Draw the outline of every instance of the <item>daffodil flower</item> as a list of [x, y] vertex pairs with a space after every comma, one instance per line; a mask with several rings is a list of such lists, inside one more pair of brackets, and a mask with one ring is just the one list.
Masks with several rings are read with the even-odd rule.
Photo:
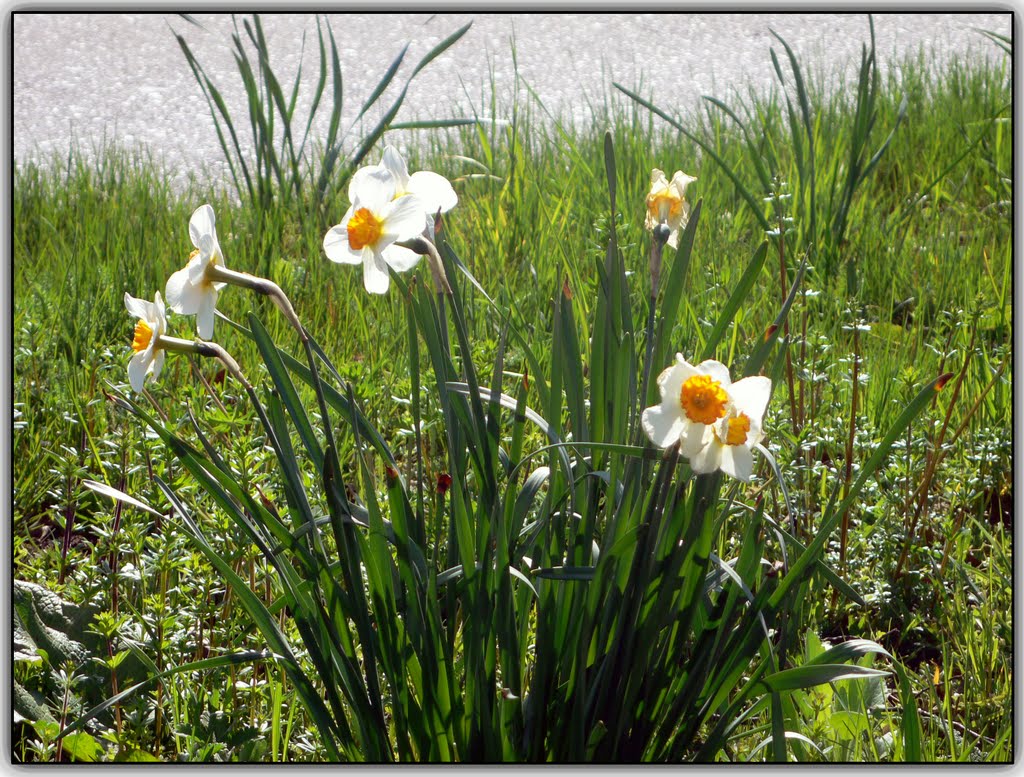
[[161, 372], [165, 356], [162, 339], [166, 331], [166, 319], [164, 303], [158, 291], [153, 302], [136, 298], [125, 292], [124, 300], [127, 311], [138, 320], [135, 326], [132, 347], [134, 354], [128, 365], [128, 376], [132, 389], [138, 393], [142, 392], [147, 374], [157, 378]]
[[[424, 208], [426, 237], [434, 241], [434, 219], [437, 213], [446, 213], [457, 205], [458, 197], [450, 182], [439, 174], [429, 171], [418, 171], [410, 175], [405, 159], [394, 146], [388, 145], [384, 149], [380, 166], [390, 172], [395, 181], [396, 187], [395, 198], [410, 194], [419, 199]], [[396, 270], [409, 269], [417, 263], [421, 255], [401, 246], [391, 245], [384, 252], [385, 261]]]
[[397, 185], [393, 174], [381, 165], [361, 169], [353, 176], [349, 189], [351, 205], [341, 222], [328, 231], [323, 241], [323, 247], [328, 258], [334, 262], [363, 265], [364, 286], [369, 293], [385, 294], [390, 283], [387, 268], [389, 264], [397, 271], [409, 270], [420, 256], [409, 252], [414, 258], [411, 262], [400, 256], [389, 260], [384, 252], [397, 241], [411, 240], [423, 233], [425, 208], [414, 194], [397, 195]]
[[679, 232], [687, 223], [690, 211], [689, 203], [685, 199], [685, 188], [697, 179], [677, 170], [670, 181], [660, 169], [654, 169], [651, 174], [651, 185], [646, 200], [647, 210], [645, 224], [646, 230], [652, 230], [661, 223], [667, 225], [670, 231], [667, 243], [677, 249]]
[[657, 446], [666, 448], [679, 441], [681, 454], [691, 459], [704, 447], [712, 425], [726, 415], [730, 402], [727, 390], [731, 382], [728, 370], [723, 364], [714, 360], [707, 360], [695, 366], [686, 361], [682, 354], [677, 354], [675, 363], [660, 374], [657, 381], [661, 397], [661, 403], [643, 410], [641, 420], [642, 426], [649, 439]]
[[209, 340], [213, 337], [216, 304], [218, 292], [226, 284], [215, 280], [218, 268], [225, 269], [225, 262], [216, 233], [214, 212], [210, 204], [204, 204], [192, 214], [189, 225], [190, 236], [195, 249], [190, 255], [187, 265], [182, 269], [172, 274], [165, 287], [167, 302], [173, 311], [187, 315], [196, 315], [197, 332], [201, 338]]
[[216, 358], [222, 362], [229, 372], [247, 388], [251, 387], [233, 358], [219, 344], [197, 340], [193, 341], [167, 336], [165, 304], [158, 291], [153, 302], [136, 298], [125, 292], [124, 299], [126, 310], [137, 319], [131, 348], [135, 354], [129, 362], [128, 371], [130, 385], [135, 392], [142, 393], [147, 375], [157, 378], [162, 370], [166, 352], [188, 353], [200, 356]]
[[771, 380], [762, 376], [751, 376], [736, 382], [726, 389], [731, 401], [725, 415], [711, 426], [711, 433], [704, 448], [691, 459], [692, 470], [697, 473], [709, 473], [719, 469], [730, 476], [749, 482], [753, 469], [752, 448], [763, 439], [762, 420], [771, 391]]

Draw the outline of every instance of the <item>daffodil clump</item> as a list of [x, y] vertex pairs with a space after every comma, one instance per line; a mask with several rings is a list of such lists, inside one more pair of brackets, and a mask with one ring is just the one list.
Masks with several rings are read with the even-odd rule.
[[[163, 289], [171, 312], [196, 318], [193, 340], [171, 337], [163, 297], [150, 302], [125, 294], [125, 307], [136, 320], [127, 375], [135, 393], [160, 376], [167, 351], [218, 358], [247, 393], [278, 468], [269, 490], [280, 489], [288, 510], [277, 510], [263, 490], [250, 494], [204, 438], [204, 455], [128, 400], [123, 402], [181, 455], [181, 462], [276, 572], [275, 602], [265, 602], [209, 542], [179, 493], [157, 480], [177, 516], [253, 618], [269, 649], [257, 658], [280, 663], [332, 760], [520, 761], [715, 760], [758, 697], [795, 687], [788, 651], [803, 625], [787, 619], [819, 568], [841, 589], [823, 553], [828, 535], [888, 449], [932, 396], [923, 391], [899, 421], [805, 544], [783, 531], [784, 516], [767, 514], [767, 503], [789, 503], [778, 464], [762, 443], [773, 383], [761, 373], [802, 279], [803, 263], [775, 323], [747, 357], [744, 376], [733, 382], [729, 366], [711, 358], [693, 364], [681, 353], [655, 378], [650, 366], [668, 361], [680, 316], [679, 298], [703, 203], [685, 199], [692, 176], [653, 170], [648, 195], [634, 204], [650, 233], [651, 277], [629, 271], [612, 227], [590, 322], [577, 322], [568, 279], [556, 295], [548, 377], [524, 333], [515, 331], [531, 373], [517, 376], [516, 396], [506, 395], [504, 337], [488, 389], [479, 380], [460, 286], [445, 275], [459, 260], [450, 244], [435, 245], [440, 217], [459, 203], [453, 185], [435, 172], [409, 172], [399, 151], [388, 145], [379, 163], [354, 171], [348, 187], [349, 207], [321, 239], [327, 261], [362, 267], [362, 287], [374, 296], [399, 287], [409, 314], [410, 394], [420, 398], [429, 359], [438, 392], [429, 404], [410, 403], [415, 455], [399, 456], [360, 410], [354, 393], [298, 318], [284, 292], [269, 280], [227, 268], [211, 206], [198, 207], [188, 223], [194, 251]], [[246, 330], [264, 359], [262, 394], [212, 336], [219, 296], [229, 285], [246, 288], [271, 298], [300, 336], [306, 364], [277, 346], [254, 313]], [[755, 475], [755, 452], [770, 465], [784, 499], [759, 501], [748, 513], [728, 509]], [[860, 641], [796, 680], [815, 684], [849, 676], [843, 662], [870, 649]], [[644, 355], [637, 352], [631, 300], [637, 280], [650, 295]], [[738, 288], [704, 344], [709, 355], [719, 347], [746, 290]], [[443, 423], [444, 451], [428, 458], [422, 429]], [[435, 291], [400, 276], [416, 268], [423, 256]], [[316, 414], [304, 408], [296, 378], [316, 394]], [[662, 248], [677, 247], [660, 288]], [[754, 278], [768, 248], [763, 242], [750, 261]], [[589, 348], [580, 355], [575, 334], [587, 329]], [[523, 450], [539, 430], [546, 445]], [[298, 633], [305, 651], [296, 654], [288, 640]], [[294, 619], [296, 629], [283, 629], [277, 612]], [[609, 137], [605, 170], [616, 170]]]
[[[432, 244], [435, 219], [455, 207], [459, 199], [448, 179], [427, 170], [409, 174], [405, 160], [394, 146], [386, 146], [380, 164], [360, 168], [351, 178], [348, 191], [351, 204], [341, 221], [324, 235], [323, 248], [329, 261], [363, 266], [363, 284], [368, 293], [385, 294], [390, 286], [389, 271], [404, 272], [414, 268], [424, 253], [435, 257], [432, 270], [444, 274]], [[694, 366], [678, 353], [675, 364], [661, 372], [657, 381], [662, 403], [643, 410], [641, 424], [650, 441], [663, 449], [677, 444], [696, 474], [720, 471], [749, 482], [753, 472], [752, 450], [763, 440], [763, 416], [772, 390], [769, 378], [754, 375], [732, 384], [728, 368], [713, 359]], [[164, 293], [173, 312], [195, 316], [198, 338], [212, 339], [218, 294], [228, 284], [241, 285], [271, 296], [303, 332], [285, 295], [271, 281], [228, 270], [218, 238], [214, 210], [206, 203], [192, 214], [188, 230], [194, 248], [183, 268], [169, 277]], [[206, 353], [197, 343], [168, 337], [164, 302], [158, 292], [153, 303], [125, 295], [126, 308], [138, 319], [132, 344], [134, 355], [128, 367], [132, 389], [141, 393], [146, 378], [160, 376], [166, 350]], [[677, 170], [670, 181], [660, 169], [651, 172], [645, 211], [645, 227], [656, 235], [655, 242], [677, 247], [680, 230], [685, 227], [691, 211], [684, 192], [696, 178]]]

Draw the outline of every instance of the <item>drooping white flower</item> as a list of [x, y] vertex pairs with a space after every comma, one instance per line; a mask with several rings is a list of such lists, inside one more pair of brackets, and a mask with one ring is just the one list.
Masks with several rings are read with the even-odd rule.
[[213, 333], [217, 296], [224, 283], [214, 281], [212, 276], [216, 267], [225, 268], [225, 261], [217, 237], [214, 212], [210, 204], [204, 204], [192, 214], [189, 225], [190, 236], [195, 249], [190, 255], [187, 265], [182, 269], [172, 274], [165, 287], [167, 302], [173, 311], [187, 315], [196, 315], [197, 333], [204, 339], [212, 339]]
[[752, 448], [763, 439], [763, 417], [771, 391], [771, 380], [762, 376], [752, 376], [740, 380], [728, 387], [730, 403], [725, 415], [711, 426], [711, 433], [704, 448], [691, 459], [692, 470], [697, 473], [709, 473], [719, 469], [730, 476], [749, 482], [753, 469]]
[[352, 264], [362, 264], [364, 271], [364, 286], [369, 293], [385, 294], [390, 284], [387, 268], [389, 263], [397, 272], [409, 269], [416, 262], [406, 263], [401, 256], [389, 261], [384, 252], [397, 241], [410, 240], [424, 231], [424, 205], [414, 194], [397, 195], [396, 178], [384, 166], [372, 166], [357, 171], [350, 182], [349, 193], [351, 204], [342, 221], [327, 232], [323, 241], [324, 252], [331, 261]]
[[156, 379], [161, 372], [165, 356], [162, 339], [166, 332], [166, 319], [164, 303], [158, 291], [153, 302], [136, 298], [125, 292], [124, 299], [126, 309], [133, 316], [137, 318], [131, 347], [134, 353], [128, 365], [128, 375], [132, 390], [142, 393], [147, 374]]
[[672, 248], [677, 248], [679, 233], [688, 221], [690, 210], [689, 204], [685, 198], [685, 190], [688, 185], [697, 179], [677, 170], [669, 182], [662, 170], [654, 169], [651, 174], [651, 185], [646, 200], [647, 209], [645, 223], [645, 229], [652, 230], [659, 224], [666, 224], [671, 231], [667, 242]]

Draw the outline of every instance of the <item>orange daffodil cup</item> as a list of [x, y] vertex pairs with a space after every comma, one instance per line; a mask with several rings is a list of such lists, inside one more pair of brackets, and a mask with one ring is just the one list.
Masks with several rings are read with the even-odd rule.
[[681, 454], [688, 458], [694, 473], [705, 474], [720, 470], [743, 481], [750, 481], [753, 469], [752, 448], [763, 439], [763, 418], [771, 390], [771, 381], [766, 377], [753, 375], [732, 384], [728, 369], [718, 361], [708, 360], [692, 366], [681, 354], [677, 354], [675, 363], [657, 377], [662, 403], [643, 410], [641, 421], [643, 429], [652, 443], [665, 449], [679, 442]]

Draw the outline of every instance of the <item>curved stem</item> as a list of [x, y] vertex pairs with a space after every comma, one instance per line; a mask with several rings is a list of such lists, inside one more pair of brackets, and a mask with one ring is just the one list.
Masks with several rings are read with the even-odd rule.
[[220, 265], [210, 264], [205, 272], [209, 280], [247, 288], [270, 297], [277, 307], [282, 311], [289, 322], [298, 332], [303, 342], [308, 342], [308, 337], [288, 298], [280, 287], [273, 281], [246, 273], [230, 270]]

